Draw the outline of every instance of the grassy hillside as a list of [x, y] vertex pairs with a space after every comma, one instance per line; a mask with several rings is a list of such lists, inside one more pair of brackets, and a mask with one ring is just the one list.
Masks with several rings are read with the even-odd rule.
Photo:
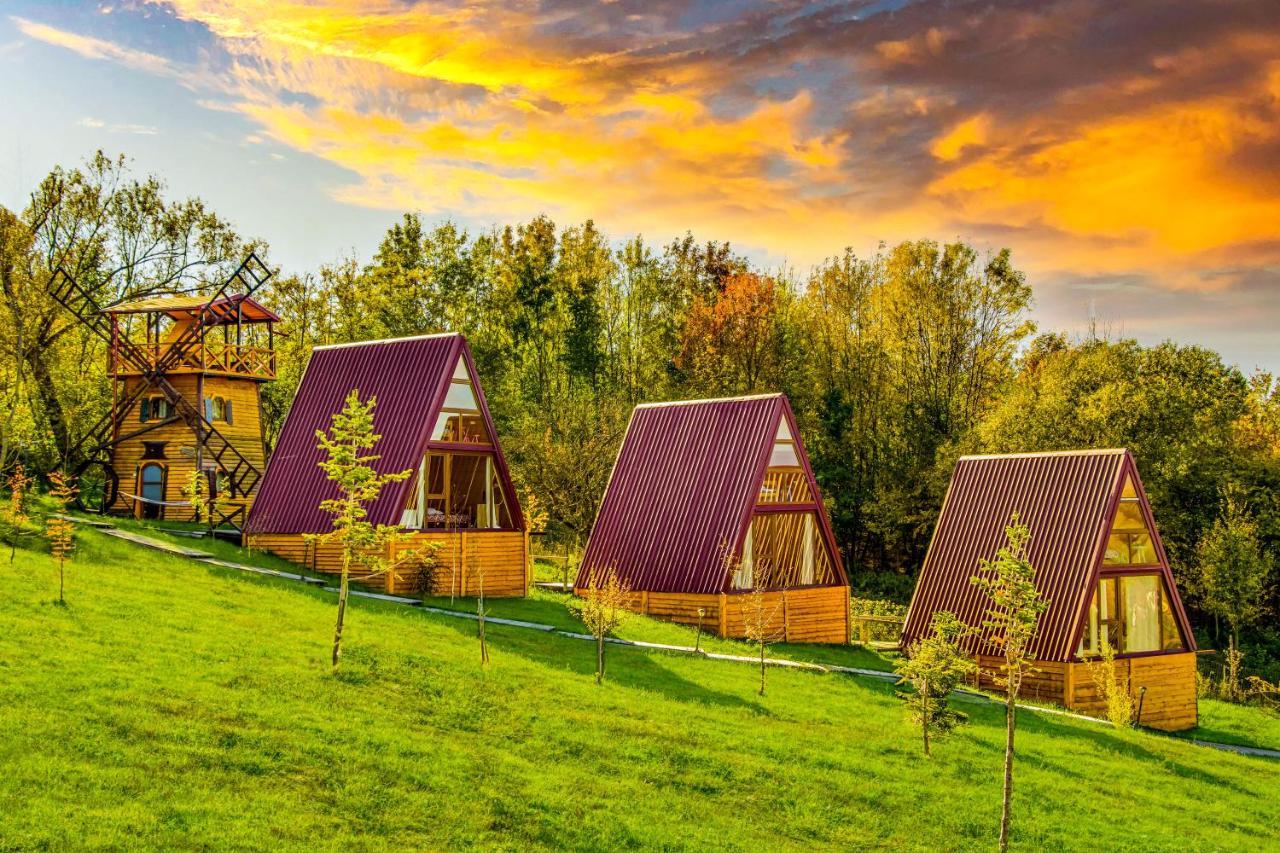
[[[888, 684], [866, 679], [773, 670], [769, 696], [755, 696], [753, 671], [740, 665], [614, 648], [608, 684], [594, 686], [590, 644], [518, 629], [491, 628], [493, 664], [481, 670], [470, 623], [374, 602], [354, 603], [343, 670], [332, 677], [325, 662], [333, 614], [331, 596], [313, 589], [199, 565], [84, 532], [78, 562], [69, 569], [68, 607], [56, 606], [56, 575], [45, 556], [20, 551], [16, 566], [0, 561], [7, 594], [0, 601], [0, 847], [150, 846], [443, 847], [474, 845], [514, 849], [864, 847], [990, 849], [998, 818], [1002, 719], [992, 705], [967, 705], [973, 720], [925, 760]], [[1026, 714], [1022, 719], [1015, 842], [1020, 848], [1109, 849], [1261, 848], [1274, 842], [1280, 766], [1141, 732], [1121, 734], [1088, 723]]]

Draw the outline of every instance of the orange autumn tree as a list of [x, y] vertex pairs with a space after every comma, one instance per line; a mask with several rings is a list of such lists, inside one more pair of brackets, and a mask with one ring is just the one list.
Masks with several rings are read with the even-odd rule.
[[782, 302], [785, 294], [772, 278], [753, 273], [740, 273], [726, 278], [718, 292], [712, 298], [697, 296], [690, 308], [680, 338], [676, 365], [698, 386], [720, 393], [744, 394], [758, 392], [773, 384], [780, 367], [783, 341]]

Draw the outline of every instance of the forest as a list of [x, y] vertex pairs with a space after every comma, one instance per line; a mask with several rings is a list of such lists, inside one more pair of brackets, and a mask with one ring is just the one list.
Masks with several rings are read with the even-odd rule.
[[[561, 225], [543, 216], [474, 233], [407, 213], [390, 225], [372, 258], [341, 257], [314, 270], [281, 270], [258, 297], [282, 316], [277, 379], [264, 392], [269, 441], [281, 425], [311, 349], [317, 345], [448, 331], [467, 335], [516, 482], [550, 510], [549, 540], [569, 549], [584, 542], [633, 406], [640, 402], [784, 391], [796, 412], [855, 592], [905, 602], [909, 597], [956, 459], [961, 454], [1125, 446], [1135, 454], [1180, 586], [1206, 647], [1223, 647], [1230, 629], [1239, 632], [1248, 670], [1275, 676], [1280, 669], [1280, 586], [1274, 564], [1280, 537], [1280, 383], [1266, 372], [1247, 374], [1209, 349], [1173, 341], [1149, 346], [1096, 329], [1079, 339], [1036, 326], [1034, 288], [1008, 248], [987, 254], [961, 242], [908, 241], [863, 255], [833, 245], [831, 257], [811, 270], [761, 269], [728, 242], [695, 238], [691, 229], [665, 245], [603, 232], [592, 222]], [[70, 450], [111, 404], [104, 343], [76, 323], [47, 293], [52, 270], [64, 268], [103, 305], [159, 293], [208, 293], [252, 251], [271, 263], [268, 240], [245, 234], [199, 199], [173, 198], [160, 177], [138, 174], [127, 160], [98, 153], [78, 165], [55, 168], [34, 187], [23, 210], [0, 209], [0, 471], [20, 463], [42, 475], [77, 462]], [[1243, 570], [1223, 572], [1221, 555], [1244, 553]]]

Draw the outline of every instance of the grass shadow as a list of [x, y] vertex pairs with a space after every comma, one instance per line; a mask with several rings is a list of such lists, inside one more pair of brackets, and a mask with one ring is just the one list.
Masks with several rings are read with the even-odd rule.
[[[682, 676], [661, 662], [675, 654], [633, 648], [610, 643], [606, 652], [606, 681], [623, 687], [657, 693], [671, 700], [744, 708], [763, 715], [770, 713], [767, 709], [736, 694], [712, 689]], [[593, 642], [491, 623], [486, 626], [487, 641], [493, 654], [513, 654], [540, 666], [568, 669], [588, 680], [595, 678], [596, 648]], [[475, 621], [451, 617], [436, 617], [423, 613], [423, 617], [435, 618], [439, 624], [478, 643]], [[744, 684], [750, 683], [744, 672]]]

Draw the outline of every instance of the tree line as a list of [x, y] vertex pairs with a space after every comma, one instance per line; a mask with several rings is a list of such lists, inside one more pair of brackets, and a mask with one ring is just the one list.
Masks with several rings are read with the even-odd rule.
[[[522, 488], [539, 496], [551, 515], [550, 535], [566, 543], [584, 542], [633, 405], [650, 401], [783, 391], [791, 398], [854, 588], [899, 601], [909, 597], [956, 458], [965, 453], [1127, 446], [1135, 452], [1180, 584], [1199, 624], [1213, 632], [1221, 591], [1201, 568], [1213, 538], [1246, 531], [1263, 561], [1242, 637], [1257, 667], [1280, 666], [1280, 636], [1266, 625], [1279, 604], [1271, 557], [1280, 543], [1280, 395], [1270, 374], [1247, 375], [1207, 348], [1166, 342], [1152, 347], [1098, 333], [1078, 339], [1038, 331], [1032, 319], [1033, 289], [1007, 249], [985, 255], [963, 242], [908, 241], [864, 255], [845, 249], [808, 271], [759, 268], [729, 243], [683, 237], [664, 244], [607, 236], [592, 221], [564, 226], [546, 217], [476, 232], [406, 214], [390, 227], [370, 259], [346, 257], [312, 271], [284, 270], [259, 296], [283, 317], [286, 335], [278, 340], [278, 378], [263, 393], [269, 436], [279, 429], [313, 346], [451, 330], [468, 336], [503, 445]], [[269, 259], [267, 243], [240, 234], [199, 199], [171, 199], [162, 181], [99, 153], [77, 167], [58, 167], [36, 185], [24, 210], [0, 212], [0, 466], [50, 472], [109, 406], [105, 348], [47, 296], [50, 272], [61, 265], [102, 304], [163, 292], [209, 292], [252, 250]]]

